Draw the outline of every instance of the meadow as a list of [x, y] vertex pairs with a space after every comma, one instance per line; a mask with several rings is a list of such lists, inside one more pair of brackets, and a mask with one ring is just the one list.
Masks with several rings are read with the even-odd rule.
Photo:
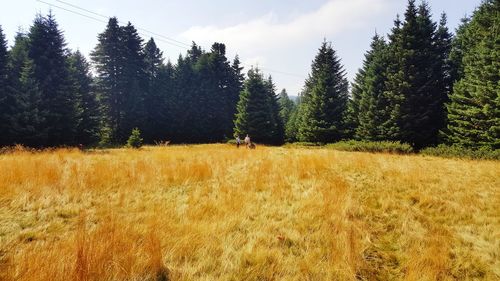
[[20, 150], [0, 155], [0, 280], [79, 280], [416, 280], [500, 280], [500, 162], [441, 158], [417, 155], [401, 155], [338, 151], [326, 148], [259, 147], [254, 150], [219, 144], [80, 151], [76, 149], [61, 149], [33, 152]]

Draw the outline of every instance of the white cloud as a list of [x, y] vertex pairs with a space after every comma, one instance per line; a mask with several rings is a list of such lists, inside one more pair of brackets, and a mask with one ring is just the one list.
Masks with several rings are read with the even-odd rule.
[[[343, 33], [347, 32], [351, 35], [358, 32], [369, 40], [370, 36], [366, 36], [366, 27], [374, 25], [373, 21], [389, 10], [396, 0], [328, 0], [315, 11], [300, 14], [295, 12], [289, 15], [280, 15], [273, 13], [269, 13], [242, 23], [228, 26], [218, 26], [212, 25], [191, 27], [180, 35], [187, 41], [194, 41], [207, 48], [214, 42], [222, 42], [227, 45], [228, 57], [232, 57], [237, 52], [247, 71], [251, 65], [260, 67], [264, 72], [272, 75], [279, 88], [285, 87], [293, 96], [300, 91], [309, 70], [310, 63], [317, 49], [311, 49], [309, 42], [313, 42], [317, 47], [324, 37], [328, 40], [335, 39], [337, 48], [339, 46], [338, 39], [344, 37]], [[351, 49], [365, 48], [365, 46], [352, 46]]]
[[222, 27], [212, 25], [192, 27], [180, 35], [188, 40], [194, 40], [204, 45], [209, 45], [215, 41], [225, 42], [231, 49], [237, 50], [243, 56], [258, 56], [261, 52], [288, 46], [291, 44], [314, 38], [317, 42], [320, 38], [364, 26], [372, 16], [375, 16], [387, 6], [387, 0], [330, 0], [315, 11], [300, 15], [288, 22], [280, 22], [276, 14], [270, 13], [244, 23]]

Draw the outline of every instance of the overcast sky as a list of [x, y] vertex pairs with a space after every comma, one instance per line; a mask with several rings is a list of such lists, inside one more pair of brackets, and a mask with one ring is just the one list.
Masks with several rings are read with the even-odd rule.
[[[257, 65], [262, 68], [264, 73], [272, 75], [279, 89], [286, 88], [290, 95], [296, 95], [300, 90], [310, 70], [310, 65], [323, 39], [331, 41], [347, 71], [347, 76], [351, 82], [362, 62], [364, 53], [369, 46], [371, 38], [376, 31], [380, 34], [386, 35], [390, 30], [397, 13], [404, 14], [407, 0], [248, 0], [244, 1], [234, 0], [163, 0], [125, 0], [119, 1], [79, 0], [42, 0], [53, 5], [52, 10], [65, 36], [69, 48], [74, 50], [78, 49], [87, 55], [97, 44], [97, 34], [104, 30], [106, 18], [80, 10], [67, 4], [71, 4], [105, 16], [115, 16], [122, 22], [131, 21], [136, 27], [153, 32], [162, 36], [153, 36], [166, 57], [175, 62], [180, 53], [185, 54], [187, 44], [194, 40], [205, 49], [209, 50], [212, 42], [224, 42], [230, 59], [237, 53], [245, 64], [245, 71], [252, 65]], [[12, 1], [2, 0], [0, 12], [0, 24], [11, 46], [15, 33], [21, 28], [28, 29], [37, 13], [47, 14], [51, 6], [34, 0], [20, 0]], [[468, 15], [480, 4], [480, 0], [428, 0], [436, 22], [443, 11], [447, 13], [449, 29], [454, 31], [463, 16]], [[60, 8], [71, 10], [97, 19], [92, 19], [66, 11]], [[142, 31], [145, 40], [152, 35]], [[178, 41], [169, 43], [166, 37]]]

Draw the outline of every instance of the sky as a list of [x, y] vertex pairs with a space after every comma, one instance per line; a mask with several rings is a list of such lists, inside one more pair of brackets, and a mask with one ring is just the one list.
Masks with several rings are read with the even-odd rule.
[[[351, 81], [361, 65], [366, 51], [375, 32], [382, 35], [387, 35], [392, 27], [397, 14], [404, 15], [407, 0], [246, 0], [163, 0], [124, 0], [120, 1], [82, 0], [0, 0], [0, 24], [11, 47], [15, 34], [20, 30], [29, 30], [36, 13], [47, 14], [51, 9], [64, 35], [69, 49], [78, 49], [87, 56], [97, 44], [97, 34], [104, 31], [108, 16], [116, 16], [120, 22], [124, 24], [129, 21], [138, 29], [145, 41], [153, 37], [166, 58], [175, 63], [179, 54], [185, 54], [192, 40], [208, 51], [213, 42], [225, 42], [227, 55], [232, 60], [237, 53], [244, 64], [245, 72], [252, 66], [258, 66], [266, 75], [271, 74], [278, 89], [286, 88], [289, 95], [298, 95], [310, 71], [311, 63], [324, 39], [331, 42], [347, 72], [347, 78]], [[439, 21], [440, 13], [447, 12], [449, 30], [454, 31], [465, 15], [471, 15], [474, 9], [480, 4], [481, 0], [428, 0], [435, 21]]]

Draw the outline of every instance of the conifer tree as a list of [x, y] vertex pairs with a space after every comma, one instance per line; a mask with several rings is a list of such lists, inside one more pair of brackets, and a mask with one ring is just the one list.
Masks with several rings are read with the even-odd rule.
[[272, 101], [269, 81], [264, 81], [263, 77], [259, 70], [253, 68], [248, 71], [247, 78], [244, 84], [244, 89], [240, 95], [240, 99], [237, 105], [237, 111], [234, 122], [235, 126], [234, 131], [235, 135], [242, 137], [249, 135], [253, 141], [259, 143], [272, 144], [276, 144], [280, 137], [279, 134], [280, 132], [276, 130], [277, 126], [275, 118], [280, 115]]
[[297, 104], [292, 110], [288, 119], [286, 123], [285, 124], [285, 141], [288, 142], [296, 142], [298, 139], [298, 134], [299, 114], [299, 108], [300, 104]]
[[389, 105], [386, 109], [385, 113], [387, 117], [382, 123], [380, 127], [381, 134], [383, 135], [385, 140], [392, 141], [401, 141], [401, 115], [402, 105], [405, 100], [402, 90], [408, 88], [408, 83], [404, 77], [404, 72], [402, 71], [403, 55], [405, 51], [403, 47], [401, 21], [398, 14], [397, 16], [394, 25], [389, 36], [389, 43], [387, 48], [388, 54], [386, 73], [385, 90], [383, 94], [386, 98]]
[[146, 69], [143, 48], [143, 41], [135, 27], [129, 22], [128, 22], [126, 26], [121, 27], [122, 31], [122, 42], [124, 49], [124, 57], [125, 61], [123, 77], [125, 86], [124, 93], [125, 93], [124, 106], [123, 126], [124, 130], [122, 140], [126, 139], [127, 135], [126, 133], [137, 127], [141, 128], [146, 126], [146, 114], [144, 106], [145, 93], [147, 88], [147, 80], [145, 70]]
[[105, 31], [98, 35], [98, 43], [91, 55], [92, 60], [96, 69], [97, 75], [97, 87], [100, 95], [100, 99], [104, 117], [104, 122], [105, 126], [102, 130], [108, 132], [106, 137], [111, 142], [120, 142], [124, 131], [122, 123], [124, 112], [124, 90], [125, 88], [123, 80], [124, 69], [124, 52], [122, 47], [121, 36], [122, 30], [118, 24], [118, 20], [114, 17], [109, 19]]
[[110, 18], [107, 26], [104, 32], [98, 35], [98, 43], [91, 55], [93, 61], [98, 75], [97, 80], [98, 88], [102, 98], [104, 118], [106, 125], [105, 131], [108, 131], [110, 141], [116, 143], [123, 143], [127, 140], [129, 132], [134, 128], [144, 126], [145, 122], [144, 95], [147, 85], [145, 70], [144, 54], [142, 50], [142, 40], [134, 26], [130, 22], [125, 26], [119, 26], [117, 18]]
[[344, 120], [348, 96], [347, 97], [348, 84], [343, 67], [335, 52], [329, 43], [323, 42], [318, 54], [312, 64], [312, 70], [310, 75], [306, 82], [301, 117], [301, 122], [299, 126], [299, 140], [310, 142], [333, 142], [342, 139], [344, 135]]
[[99, 139], [100, 125], [100, 117], [99, 106], [93, 84], [93, 79], [90, 72], [90, 65], [80, 51], [77, 51], [69, 57], [70, 67], [70, 72], [73, 80], [77, 101], [77, 117], [78, 121], [77, 125], [76, 138], [80, 144], [89, 145], [97, 143]]
[[151, 38], [144, 47], [145, 63], [145, 71], [147, 82], [147, 89], [145, 92], [144, 102], [146, 117], [146, 123], [144, 127], [144, 137], [146, 142], [158, 141], [163, 140], [167, 137], [168, 125], [168, 118], [169, 111], [167, 107], [170, 89], [167, 88], [168, 79], [170, 79], [169, 74], [166, 73], [166, 67], [163, 62], [162, 53], [157, 46], [153, 38]]
[[278, 101], [280, 97], [276, 93], [275, 86], [271, 76], [269, 76], [265, 83], [266, 88], [269, 101], [271, 121], [271, 125], [269, 129], [271, 130], [272, 139], [271, 144], [278, 145], [283, 144], [285, 135], [285, 130], [283, 120], [280, 115], [280, 106]]
[[6, 145], [12, 143], [12, 123], [11, 118], [12, 118], [10, 110], [13, 102], [11, 93], [8, 92], [8, 79], [7, 72], [8, 74], [7, 61], [7, 43], [1, 27], [0, 25], [0, 130], [3, 134], [0, 134], [0, 145]]
[[451, 43], [451, 48], [449, 56], [450, 70], [450, 81], [452, 85], [459, 80], [463, 78], [464, 72], [462, 60], [464, 55], [472, 44], [471, 39], [466, 35], [466, 31], [470, 21], [469, 17], [462, 18], [459, 26], [456, 30], [455, 35]]
[[494, 149], [500, 148], [500, 86], [499, 82], [500, 56], [500, 38], [498, 34], [498, 15], [500, 11], [500, 1], [494, 0], [487, 0], [475, 11], [470, 23], [467, 27], [464, 35], [471, 44], [463, 55], [463, 78], [454, 85], [453, 92], [450, 97], [450, 103], [447, 108], [448, 112], [448, 119], [449, 141], [462, 146], [473, 148], [486, 147]]
[[443, 22], [440, 33], [436, 36], [436, 24], [432, 21], [429, 8], [424, 1], [419, 7], [415, 6], [414, 0], [409, 0], [403, 25], [397, 20], [390, 36], [389, 52], [391, 58], [389, 62], [387, 71], [388, 80], [386, 84], [386, 95], [390, 102], [391, 113], [389, 120], [382, 126], [389, 140], [398, 140], [409, 143], [419, 148], [438, 143], [438, 132], [444, 125], [444, 115], [442, 114], [447, 93], [445, 68], [446, 56], [441, 54], [448, 46], [446, 40], [448, 35]]
[[199, 76], [199, 71], [197, 71], [196, 66], [205, 52], [194, 42], [185, 57], [179, 56], [174, 75], [174, 82], [175, 86], [174, 93], [174, 98], [176, 105], [173, 113], [176, 121], [174, 125], [175, 136], [172, 138], [182, 142], [193, 143], [202, 142], [207, 136], [205, 124], [207, 124], [207, 111], [209, 107], [207, 105], [207, 96], [201, 87], [202, 81]]
[[366, 55], [365, 61], [366, 63], [362, 83], [358, 86], [361, 92], [358, 99], [359, 103], [357, 106], [358, 116], [357, 115], [358, 126], [356, 127], [355, 134], [358, 139], [376, 141], [384, 140], [386, 136], [383, 130], [383, 125], [390, 117], [387, 108], [389, 103], [384, 93], [385, 90], [387, 62], [387, 46], [384, 40], [376, 34], [372, 40], [371, 49]]
[[19, 101], [18, 111], [14, 118], [15, 122], [15, 139], [16, 143], [20, 143], [31, 147], [53, 145], [50, 143], [42, 143], [41, 140], [46, 140], [51, 129], [46, 125], [47, 113], [43, 106], [43, 93], [40, 89], [39, 83], [36, 78], [35, 74], [33, 61], [28, 59], [25, 62], [20, 74], [18, 88], [16, 92], [18, 95], [17, 97]]
[[49, 14], [47, 17], [37, 16], [32, 26], [28, 35], [29, 39], [29, 57], [33, 64], [33, 73], [42, 96], [41, 101], [42, 101], [40, 111], [45, 112], [46, 116], [44, 125], [48, 130], [46, 139], [40, 139], [39, 145], [48, 145], [52, 146], [74, 144], [77, 123], [76, 100], [75, 94], [69, 72], [68, 57], [68, 53], [62, 32], [60, 31], [53, 15]]
[[47, 138], [46, 129], [42, 126], [45, 119], [44, 113], [39, 111], [41, 104], [41, 93], [37, 82], [34, 75], [33, 61], [28, 58], [29, 46], [28, 37], [24, 34], [20, 32], [16, 35], [14, 45], [9, 53], [8, 60], [8, 83], [4, 93], [7, 93], [0, 102], [2, 108], [0, 114], [2, 121], [0, 125], [3, 133], [0, 137], [3, 145], [13, 144], [16, 143], [31, 146], [37, 146], [41, 145], [40, 140], [44, 140]]
[[282, 89], [282, 90], [279, 95], [279, 99], [278, 100], [280, 108], [280, 116], [283, 121], [284, 124], [286, 124], [290, 118], [290, 116], [294, 110], [296, 106], [295, 102], [291, 100], [288, 96], [286, 89]]
[[362, 66], [355, 75], [353, 83], [351, 85], [351, 90], [349, 98], [347, 104], [346, 114], [345, 116], [346, 118], [344, 122], [345, 124], [345, 135], [347, 138], [356, 139], [357, 137], [355, 133], [356, 129], [359, 125], [359, 107], [361, 99], [362, 90], [364, 83], [364, 78], [367, 66], [366, 58], [368, 54], [365, 54], [365, 59]]

